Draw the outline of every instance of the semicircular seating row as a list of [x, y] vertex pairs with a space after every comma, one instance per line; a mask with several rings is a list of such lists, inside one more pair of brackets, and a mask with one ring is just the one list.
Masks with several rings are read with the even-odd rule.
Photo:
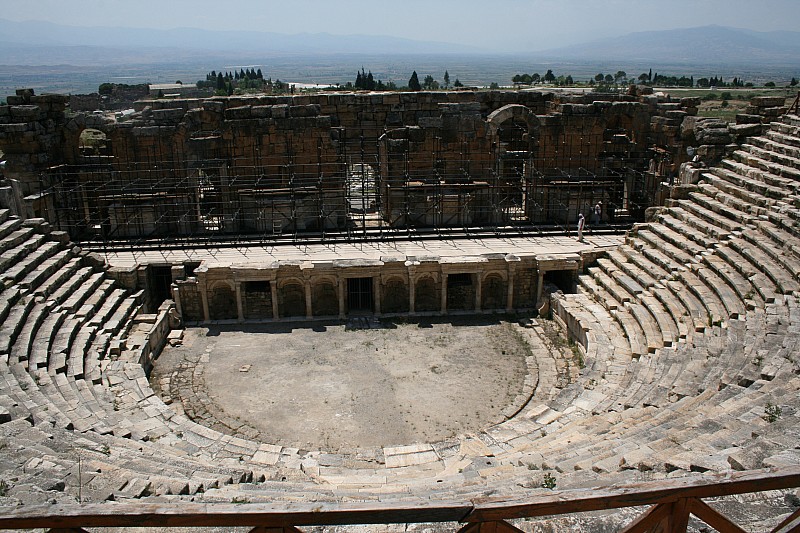
[[555, 348], [537, 350], [538, 386], [531, 400], [518, 413], [482, 432], [442, 442], [348, 451], [301, 450], [220, 433], [195, 423], [155, 396], [140, 365], [118, 357], [143, 298], [118, 287], [103, 270], [40, 219], [23, 221], [0, 211], [0, 447], [0, 478], [11, 480], [9, 495], [27, 501], [92, 501], [156, 496], [207, 501], [398, 500], [470, 498], [487, 494], [514, 495], [538, 486], [538, 476], [555, 471], [560, 487], [594, 485], [635, 480], [644, 470], [654, 477], [800, 463], [798, 424], [800, 380], [800, 117], [786, 116], [761, 137], [751, 138], [719, 166], [703, 173], [701, 182], [682, 199], [670, 201], [653, 222], [636, 226], [619, 249], [611, 251], [579, 277], [579, 292], [554, 298], [554, 313], [580, 345], [584, 367], [568, 369], [570, 357]]

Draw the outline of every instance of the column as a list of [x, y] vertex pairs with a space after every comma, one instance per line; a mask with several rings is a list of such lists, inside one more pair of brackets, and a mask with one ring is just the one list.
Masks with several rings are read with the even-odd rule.
[[448, 273], [442, 273], [441, 278], [441, 295], [440, 314], [443, 315], [447, 314], [447, 289]]
[[346, 278], [340, 277], [338, 280], [338, 292], [339, 314], [339, 319], [346, 319]]
[[183, 321], [182, 306], [179, 288], [176, 283], [172, 288], [171, 292], [172, 292], [173, 301], [175, 301], [176, 311]]
[[276, 320], [280, 319], [277, 282], [276, 280], [270, 280], [271, 299], [272, 303], [272, 309], [273, 319]]
[[482, 293], [482, 274], [479, 272], [475, 274], [476, 284], [475, 296], [475, 300], [474, 311], [481, 311]]
[[415, 312], [415, 282], [414, 277], [410, 272], [408, 279], [409, 287], [409, 314], [414, 316]]
[[536, 292], [536, 298], [534, 304], [538, 308], [542, 295], [543, 291], [544, 277], [544, 272], [538, 270], [538, 278]]
[[381, 315], [381, 278], [380, 273], [372, 278], [373, 284], [374, 315]]
[[507, 292], [507, 302], [506, 311], [510, 313], [514, 311], [514, 301], [513, 303], [514, 295], [514, 289], [515, 269], [510, 268], [508, 273]]
[[305, 295], [306, 315], [307, 319], [313, 319], [312, 294], [311, 287], [311, 283], [310, 279], [306, 279], [304, 285], [305, 291]]
[[241, 291], [241, 287], [242, 281], [235, 281], [235, 294], [237, 307], [238, 321], [244, 321], [243, 306]]
[[199, 284], [203, 313], [204, 321], [209, 322], [210, 320], [209, 305], [208, 301], [207, 288], [206, 284], [204, 282]]

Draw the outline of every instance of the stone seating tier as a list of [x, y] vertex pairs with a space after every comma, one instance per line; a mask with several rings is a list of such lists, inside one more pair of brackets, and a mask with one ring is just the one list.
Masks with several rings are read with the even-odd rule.
[[[517, 494], [531, 486], [532, 472], [556, 472], [560, 486], [584, 486], [632, 478], [638, 470], [651, 470], [656, 478], [697, 471], [755, 468], [787, 462], [786, 450], [796, 447], [797, 402], [800, 305], [797, 299], [800, 254], [794, 224], [800, 215], [778, 192], [796, 193], [795, 147], [800, 147], [800, 125], [787, 118], [761, 137], [752, 139], [718, 169], [711, 169], [688, 199], [671, 201], [654, 222], [636, 227], [625, 245], [609, 253], [578, 278], [579, 293], [554, 298], [554, 314], [580, 346], [586, 368], [569, 366], [570, 348], [550, 346], [534, 353], [539, 369], [536, 399], [512, 418], [475, 434], [446, 442], [336, 454], [294, 449], [222, 433], [197, 424], [155, 395], [139, 362], [126, 359], [125, 338], [143, 295], [124, 292], [101, 271], [94, 271], [43, 223], [18, 224], [5, 212], [0, 212], [0, 256], [4, 282], [0, 296], [0, 435], [15, 454], [4, 454], [0, 466], [51, 496], [52, 479], [66, 481], [64, 496], [74, 499], [78, 456], [87, 479], [85, 497], [94, 500], [146, 498], [155, 495], [170, 499], [288, 501], [313, 497], [319, 500], [416, 500], [420, 497], [482, 496], [489, 485], [497, 496]], [[771, 421], [764, 415], [767, 403], [786, 407], [782, 418]]]

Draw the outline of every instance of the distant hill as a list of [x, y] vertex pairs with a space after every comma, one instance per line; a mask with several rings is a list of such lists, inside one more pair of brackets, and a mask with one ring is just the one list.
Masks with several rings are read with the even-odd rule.
[[795, 65], [800, 67], [800, 32], [781, 31], [777, 32], [761, 32], [713, 25], [709, 26], [661, 31], [638, 32], [616, 37], [534, 53], [538, 57], [547, 57], [553, 60], [609, 61], [645, 63], [747, 65]]
[[141, 56], [140, 62], [186, 60], [192, 58], [232, 57], [262, 57], [266, 55], [352, 54], [367, 52], [373, 54], [428, 54], [469, 53], [477, 51], [467, 46], [439, 42], [421, 41], [385, 36], [357, 35], [334, 35], [325, 33], [292, 35], [252, 31], [217, 31], [187, 28], [164, 30], [112, 27], [77, 27], [38, 21], [18, 22], [0, 19], [0, 64], [33, 64], [86, 63], [134, 61]]

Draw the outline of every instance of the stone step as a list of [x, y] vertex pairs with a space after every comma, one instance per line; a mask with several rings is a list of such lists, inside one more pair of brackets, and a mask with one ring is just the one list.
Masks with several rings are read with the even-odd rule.
[[[72, 313], [80, 306], [82, 297], [87, 297], [89, 293], [97, 288], [103, 279], [103, 275], [99, 273], [92, 276], [92, 269], [88, 267], [82, 267], [59, 286], [49, 295], [48, 300], [60, 305]], [[44, 285], [48, 285], [46, 281]]]
[[754, 142], [753, 144], [744, 144], [740, 146], [743, 150], [764, 161], [774, 163], [784, 167], [789, 167], [800, 170], [800, 158], [794, 157], [790, 155], [757, 146]]
[[[796, 235], [786, 229], [787, 225], [782, 222], [775, 224], [775, 218], [770, 217], [770, 222], [757, 222], [757, 227], [761, 233], [768, 237], [775, 246], [795, 260], [800, 260], [800, 235]], [[788, 227], [794, 227], [793, 223]]]
[[671, 272], [663, 268], [656, 263], [650, 260], [637, 250], [629, 245], [626, 244], [617, 249], [623, 253], [628, 262], [645, 272], [653, 279], [657, 281], [671, 277]]
[[107, 295], [111, 293], [114, 289], [114, 282], [100, 274], [96, 277], [93, 275], [90, 279], [91, 282], [77, 288], [76, 291], [62, 306], [81, 318], [88, 319], [94, 316], [101, 305], [105, 302]]
[[709, 249], [716, 245], [718, 240], [712, 236], [704, 234], [703, 232], [696, 230], [698, 229], [682, 219], [672, 216], [671, 210], [658, 215], [658, 221], [666, 227], [687, 239], [691, 239], [704, 249]]
[[[800, 219], [800, 213], [792, 213], [792, 208], [784, 207], [780, 213], [776, 212], [771, 212], [767, 214], [767, 219], [771, 225], [787, 234], [790, 237], [785, 241], [791, 249], [794, 245], [796, 239], [800, 238], [800, 226], [795, 218]], [[761, 222], [756, 223], [757, 227]]]
[[624, 308], [618, 308], [612, 312], [612, 316], [616, 319], [624, 331], [630, 345], [632, 357], [637, 358], [650, 353], [647, 340], [644, 333], [636, 320], [628, 310]]
[[738, 218], [746, 225], [758, 217], [768, 214], [769, 208], [760, 207], [752, 202], [748, 201], [744, 201], [728, 193], [717, 188], [709, 183], [702, 182], [697, 185], [701, 191], [711, 198], [725, 206], [734, 216]]
[[21, 228], [18, 232], [27, 232], [25, 239], [18, 244], [7, 249], [0, 254], [0, 271], [4, 271], [20, 263], [27, 256], [36, 250], [46, 242], [46, 236], [33, 232], [32, 228]]
[[702, 174], [702, 178], [717, 188], [743, 201], [751, 203], [760, 207], [768, 208], [773, 206], [785, 197], [786, 188], [769, 185], [761, 181], [749, 178], [733, 171], [720, 167], [715, 167], [710, 172]]
[[81, 328], [81, 323], [79, 319], [71, 318], [66, 318], [54, 337], [50, 347], [48, 361], [48, 372], [51, 374], [67, 372], [67, 358], [78, 333]]
[[8, 316], [13, 307], [25, 292], [18, 287], [13, 286], [0, 291], [0, 323], [2, 323]]
[[[83, 316], [90, 317], [88, 321], [89, 325], [100, 328], [104, 327], [106, 321], [110, 319], [114, 312], [125, 299], [126, 293], [125, 289], [113, 289], [106, 294], [99, 308]], [[88, 303], [83, 306], [92, 305]]]
[[686, 290], [685, 284], [675, 281], [668, 281], [666, 285], [672, 293], [681, 303], [684, 309], [686, 309], [697, 333], [702, 332], [711, 325], [709, 320], [708, 311], [701, 300], [691, 291]]
[[738, 272], [745, 278], [748, 279], [765, 303], [773, 303], [778, 290], [774, 283], [746, 258], [732, 247], [726, 244], [717, 248], [714, 253], [722, 258], [725, 262]]
[[63, 245], [56, 242], [49, 241], [44, 243], [39, 247], [19, 260], [15, 265], [11, 266], [4, 271], [0, 277], [4, 283], [8, 284], [13, 283], [18, 283], [29, 273], [33, 270], [38, 268], [48, 259], [60, 251]]
[[[76, 275], [80, 269], [81, 259], [77, 257], [72, 257], [66, 264], [59, 268], [35, 287], [32, 291], [35, 295], [47, 298], [64, 286], [72, 276]], [[71, 250], [69, 253], [73, 253]]]
[[786, 131], [781, 131], [780, 128], [775, 128], [764, 135], [765, 138], [785, 145], [800, 147], [800, 138], [793, 135], [789, 135]]
[[613, 300], [613, 302], [607, 302], [607, 308], [612, 309], [617, 308], [632, 298], [632, 296], [614, 280], [614, 279], [601, 269], [596, 267], [592, 267], [588, 269], [589, 275], [593, 278], [598, 285], [604, 289]]
[[763, 302], [760, 298], [749, 280], [745, 277], [720, 256], [715, 254], [708, 254], [703, 257], [704, 263], [731, 287], [738, 297], [747, 307], [749, 301], [754, 306], [763, 306]]
[[662, 339], [662, 346], [669, 347], [674, 345], [682, 337], [679, 326], [670, 313], [657, 298], [648, 293], [644, 293], [639, 296], [639, 299], [655, 320], [658, 326]]
[[800, 289], [800, 286], [791, 273], [786, 270], [782, 265], [778, 264], [758, 247], [741, 238], [734, 238], [729, 241], [730, 246], [754, 265], [757, 265], [760, 270], [772, 280], [779, 291], [785, 295]]
[[742, 224], [724, 217], [696, 202], [687, 200], [678, 200], [678, 207], [710, 225], [718, 228], [726, 234], [742, 229]]
[[652, 354], [665, 346], [663, 334], [659, 328], [659, 324], [644, 305], [634, 302], [627, 302], [625, 307], [635, 319], [644, 335], [645, 342], [648, 353]]
[[17, 337], [11, 347], [9, 360], [15, 362], [27, 361], [31, 352], [31, 347], [38, 329], [51, 312], [51, 305], [39, 303], [34, 303], [21, 328]]
[[112, 335], [116, 335], [123, 331], [127, 331], [127, 329], [130, 325], [129, 320], [134, 316], [142, 301], [144, 295], [143, 290], [126, 298], [118, 307], [111, 317], [102, 325], [102, 330]]
[[776, 263], [784, 267], [792, 278], [796, 279], [800, 278], [800, 261], [794, 255], [790, 249], [788, 252], [779, 246], [776, 246], [772, 240], [763, 238], [766, 232], [762, 229], [768, 224], [764, 223], [759, 223], [760, 231], [747, 229], [742, 232], [742, 238], [747, 241], [756, 246], [769, 256]]
[[775, 153], [792, 157], [800, 160], [800, 146], [795, 146], [771, 139], [768, 137], [752, 137], [749, 141], [753, 145], [764, 150]]
[[707, 250], [707, 247], [698, 244], [688, 237], [672, 229], [665, 224], [653, 223], [647, 228], [664, 241], [676, 247], [691, 256], [698, 256]]
[[78, 261], [73, 261], [74, 254], [71, 249], [57, 251], [54, 255], [44, 261], [35, 269], [27, 274], [24, 278], [19, 281], [18, 285], [35, 294], [39, 294], [38, 287], [52, 276], [57, 275], [66, 277], [71, 273], [70, 268], [75, 269], [78, 265]]
[[728, 320], [728, 314], [726, 308], [714, 290], [705, 284], [702, 279], [693, 272], [686, 270], [679, 272], [679, 276], [683, 283], [686, 289], [697, 297], [707, 312], [707, 316], [709, 321], [709, 325], [722, 325]]
[[[70, 345], [69, 354], [67, 361], [67, 375], [80, 379], [84, 377], [84, 359], [87, 355], [96, 332], [96, 328], [82, 324], [73, 341]], [[81, 324], [80, 319], [77, 323]]]
[[[713, 197], [703, 192], [694, 192], [689, 194], [692, 200], [704, 208], [730, 220], [737, 225], [726, 228], [732, 231], [738, 227], [751, 223], [754, 220], [753, 216], [738, 210], [717, 200]], [[709, 186], [704, 186], [707, 191], [715, 194], [720, 191], [714, 190]]]
[[647, 230], [640, 230], [636, 232], [636, 239], [641, 241], [651, 248], [660, 252], [667, 257], [666, 261], [662, 258], [662, 266], [672, 270], [676, 270], [689, 264], [697, 261], [697, 258], [692, 254], [664, 240], [661, 235], [652, 229], [648, 228]]
[[6, 318], [0, 326], [0, 354], [8, 355], [17, 339], [20, 332], [27, 321], [28, 316], [36, 303], [32, 296], [23, 296], [11, 307]]
[[[677, 327], [679, 339], [683, 339], [690, 343], [695, 331], [695, 325], [688, 310], [682, 306], [680, 300], [676, 299], [667, 288], [660, 286], [656, 286], [651, 289], [652, 294], [662, 305], [669, 313]], [[705, 328], [705, 323], [700, 323], [701, 331]]]
[[613, 278], [616, 283], [624, 289], [627, 293], [635, 298], [645, 290], [643, 286], [635, 279], [622, 270], [618, 268], [614, 262], [610, 259], [604, 258], [599, 258], [597, 261], [598, 265], [604, 272]]
[[772, 175], [795, 181], [800, 180], [800, 169], [790, 166], [764, 159], [744, 150], [736, 150], [732, 156], [742, 163]]
[[47, 317], [43, 320], [41, 325], [37, 330], [31, 346], [29, 350], [28, 369], [31, 371], [48, 367], [50, 350], [53, 340], [56, 334], [66, 317], [67, 313], [56, 311], [49, 313]]
[[691, 270], [702, 280], [706, 287], [711, 289], [721, 302], [726, 312], [727, 317], [735, 319], [743, 316], [746, 312], [746, 307], [743, 301], [730, 286], [711, 269], [706, 268], [702, 265], [693, 265]]
[[33, 228], [22, 226], [22, 220], [14, 218], [6, 221], [0, 224], [0, 253], [0, 257], [8, 251], [19, 246], [35, 234]]
[[613, 262], [614, 266], [634, 280], [641, 286], [645, 288], [650, 288], [658, 282], [651, 274], [634, 263], [623, 253], [619, 249], [608, 252], [609, 259]]

